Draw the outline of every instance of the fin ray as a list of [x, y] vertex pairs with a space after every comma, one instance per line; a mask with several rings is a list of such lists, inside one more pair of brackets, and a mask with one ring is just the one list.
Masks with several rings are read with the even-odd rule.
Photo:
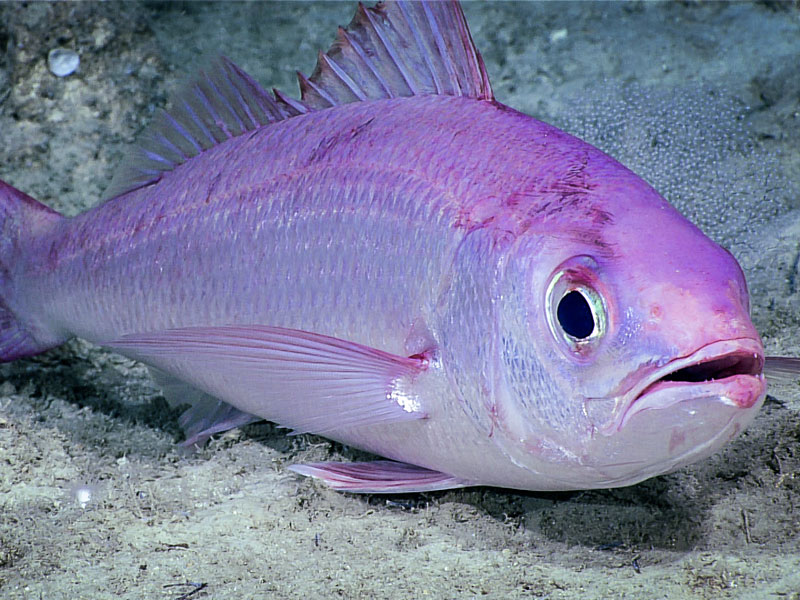
[[149, 370], [152, 378], [161, 389], [166, 401], [173, 407], [189, 405], [189, 408], [182, 413], [179, 419], [179, 423], [185, 434], [186, 438], [180, 445], [187, 447], [201, 445], [214, 434], [261, 420], [261, 418], [239, 410], [234, 407], [195, 388], [154, 367], [150, 367]]
[[770, 382], [774, 384], [778, 383], [782, 384], [793, 385], [800, 381], [800, 358], [777, 356], [766, 356], [764, 364], [764, 374]]
[[430, 3], [393, 0], [368, 9], [360, 4], [353, 19], [346, 29], [339, 28], [337, 38], [327, 53], [320, 55], [311, 78], [298, 73], [302, 102], [314, 110], [360, 100], [402, 97], [430, 94], [456, 95], [491, 100], [493, 95], [483, 61], [472, 41], [467, 24], [458, 2], [452, 0]]
[[195, 327], [127, 335], [103, 345], [140, 360], [246, 413], [256, 415], [298, 432], [325, 433], [339, 428], [413, 420], [427, 417], [422, 402], [413, 393], [413, 379], [427, 367], [424, 359], [402, 357], [355, 343], [310, 332], [266, 326], [228, 326], [224, 327]]
[[289, 466], [289, 470], [305, 476], [313, 477], [321, 480], [334, 490], [356, 493], [414, 493], [468, 487], [475, 483], [443, 473], [406, 463], [388, 460], [376, 460], [367, 462], [334, 462], [301, 464]]
[[159, 113], [142, 136], [139, 146], [123, 161], [105, 194], [106, 199], [158, 182], [163, 174], [218, 144], [268, 124], [305, 113], [353, 102], [429, 94], [455, 95], [490, 100], [493, 96], [482, 58], [474, 46], [461, 8], [456, 0], [429, 3], [394, 0], [367, 8], [360, 4], [348, 29], [339, 28], [337, 38], [327, 53], [320, 53], [313, 73], [309, 78], [298, 72], [301, 100], [295, 100], [276, 90], [271, 94], [225, 57], [220, 57], [171, 99], [171, 109]]
[[123, 163], [105, 194], [107, 199], [156, 182], [163, 172], [172, 170], [184, 162], [215, 145], [264, 125], [299, 114], [293, 106], [273, 97], [250, 77], [225, 57], [220, 57], [172, 98], [170, 110], [160, 112], [142, 136], [140, 144]]

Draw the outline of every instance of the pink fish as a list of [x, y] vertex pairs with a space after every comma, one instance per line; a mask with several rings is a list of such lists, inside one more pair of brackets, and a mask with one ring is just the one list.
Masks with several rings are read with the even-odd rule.
[[763, 345], [750, 320], [745, 278], [732, 255], [706, 237], [633, 172], [583, 141], [497, 102], [459, 6], [456, 2], [407, 3], [397, 1], [359, 10], [308, 79], [300, 74], [301, 101], [268, 92], [225, 58], [197, 78], [152, 125], [142, 145], [114, 181], [112, 199], [68, 219], [0, 181], [0, 361], [32, 356], [78, 335], [150, 365], [172, 402], [192, 404], [181, 419], [191, 445], [215, 433], [262, 418], [298, 432], [314, 432], [392, 460], [296, 465], [293, 469], [349, 491], [402, 492], [485, 485], [534, 490], [562, 490], [624, 486], [680, 467], [712, 454], [749, 424], [765, 398]]

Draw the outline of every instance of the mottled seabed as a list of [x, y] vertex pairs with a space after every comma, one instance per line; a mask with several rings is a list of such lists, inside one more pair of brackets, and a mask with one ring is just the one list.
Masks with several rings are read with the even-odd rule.
[[[0, 366], [0, 597], [7, 598], [505, 598], [800, 598], [800, 388], [776, 386], [753, 427], [723, 451], [699, 464], [627, 489], [546, 495], [482, 489], [394, 498], [340, 495], [284, 470], [292, 462], [352, 457], [357, 453], [314, 436], [287, 437], [266, 423], [227, 433], [194, 455], [179, 451], [176, 419], [140, 366], [77, 340], [40, 358]], [[501, 101], [581, 133], [635, 167], [740, 257], [751, 286], [754, 318], [770, 353], [800, 355], [800, 273], [800, 59], [800, 9], [796, 3], [470, 3], [465, 10]], [[327, 48], [337, 25], [349, 22], [353, 3], [10, 3], [0, 8], [0, 102], [0, 177], [56, 208], [73, 214], [97, 202], [129, 144], [178, 82], [216, 53], [224, 53], [263, 83], [294, 91], [293, 69], [311, 72], [317, 48]], [[80, 52], [79, 73], [59, 80], [47, 72], [47, 51], [60, 45]], [[73, 492], [84, 483], [93, 493], [83, 504]]]

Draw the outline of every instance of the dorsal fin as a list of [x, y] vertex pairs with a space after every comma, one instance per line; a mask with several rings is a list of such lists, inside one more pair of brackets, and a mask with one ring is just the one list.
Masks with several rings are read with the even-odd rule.
[[315, 110], [355, 101], [434, 94], [462, 96], [489, 100], [493, 99], [492, 89], [481, 56], [473, 44], [464, 15], [458, 1], [412, 2], [397, 0], [379, 3], [373, 8], [366, 8], [360, 3], [353, 19], [347, 29], [339, 28], [337, 39], [326, 54], [320, 53], [316, 67], [310, 79], [298, 73], [303, 104]]
[[125, 160], [115, 175], [105, 195], [109, 198], [158, 181], [162, 173], [171, 170], [210, 147], [264, 125], [305, 112], [294, 104], [287, 103], [280, 98], [275, 99], [247, 74], [223, 56], [214, 61], [208, 69], [203, 71], [172, 98], [170, 112], [160, 111], [144, 132], [137, 146]]
[[419, 95], [441, 94], [489, 100], [494, 98], [482, 58], [474, 46], [458, 0], [423, 2], [392, 0], [367, 9], [361, 3], [347, 29], [339, 28], [337, 38], [326, 54], [319, 53], [317, 64], [311, 78], [298, 73], [301, 96], [299, 101], [273, 89], [274, 97], [228, 59], [222, 56], [172, 98], [170, 112], [160, 112], [142, 136], [138, 146], [124, 161], [106, 192], [108, 198], [157, 182], [163, 174], [213, 146], [268, 124], [304, 113], [352, 102]]

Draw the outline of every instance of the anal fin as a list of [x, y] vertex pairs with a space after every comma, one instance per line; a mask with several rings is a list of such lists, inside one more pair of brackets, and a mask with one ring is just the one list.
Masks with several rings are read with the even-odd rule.
[[242, 411], [154, 367], [148, 368], [152, 377], [161, 390], [170, 406], [175, 407], [186, 405], [191, 406], [182, 413], [179, 419], [179, 423], [185, 434], [186, 438], [180, 445], [187, 447], [204, 444], [211, 435], [262, 420], [262, 418]]

